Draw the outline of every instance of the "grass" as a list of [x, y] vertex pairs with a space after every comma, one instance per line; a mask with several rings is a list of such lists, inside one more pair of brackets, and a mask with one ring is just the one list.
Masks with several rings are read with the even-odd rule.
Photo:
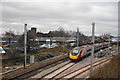
[[119, 54], [115, 56], [111, 59], [111, 61], [107, 63], [102, 66], [100, 66], [94, 70], [92, 76], [91, 74], [90, 78], [119, 78], [120, 77], [119, 73], [120, 74], [119, 66], [120, 62], [120, 55]]
[[[70, 47], [64, 47], [64, 50], [62, 46], [59, 46], [54, 48], [48, 49], [46, 48], [40, 49], [35, 53], [27, 53], [27, 62], [29, 65], [30, 61], [30, 56], [33, 55], [35, 56], [35, 62], [43, 61], [43, 60], [56, 56], [68, 53], [71, 49]], [[2, 60], [2, 62], [3, 60], [2, 65], [4, 71], [6, 66], [8, 67], [12, 67], [16, 68], [17, 65], [18, 67], [22, 65], [23, 65], [24, 61], [24, 53], [15, 53], [11, 54], [7, 53], [9, 54], [3, 55]]]
[[[40, 54], [45, 55], [41, 53], [49, 53], [47, 54], [51, 53], [51, 55], [55, 55], [55, 56], [58, 55], [65, 53], [67, 53], [72, 49], [69, 47], [64, 47], [60, 46], [53, 48], [49, 49], [45, 48], [46, 49], [41, 49], [37, 52]], [[54, 54], [52, 54], [52, 53], [53, 53]]]
[[19, 70], [14, 71], [7, 74], [3, 75], [3, 79], [8, 79], [14, 76], [22, 73], [28, 71], [32, 69], [34, 69], [40, 66], [50, 63], [55, 61], [60, 60], [67, 57], [65, 54], [64, 56], [56, 57], [54, 59], [47, 61], [43, 61], [39, 63], [36, 63], [32, 65], [27, 67], [28, 68], [23, 68]]

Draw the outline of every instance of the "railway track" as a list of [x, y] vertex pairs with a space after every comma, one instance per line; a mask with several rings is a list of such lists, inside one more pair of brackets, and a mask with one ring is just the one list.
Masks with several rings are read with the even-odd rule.
[[[58, 79], [67, 78], [69, 80], [75, 78], [85, 72], [89, 70], [90, 70], [91, 67], [90, 64], [87, 65], [79, 69], [74, 71], [62, 76], [63, 77], [61, 77]], [[93, 63], [93, 67], [95, 68], [97, 66], [106, 62], [110, 60], [112, 58], [108, 58], [106, 59], [100, 60]]]
[[[37, 80], [37, 79], [42, 80], [46, 79], [51, 80], [56, 80], [54, 79], [59, 80], [60, 80], [64, 78], [64, 79], [68, 79], [69, 80], [75, 78], [81, 74], [89, 70], [90, 68], [90, 64], [88, 64], [80, 68], [66, 74], [58, 78], [55, 77], [67, 70], [74, 65], [77, 65], [79, 63], [69, 63], [64, 66], [60, 67], [60, 68], [53, 71], [43, 76], [36, 79]], [[99, 65], [104, 63], [110, 60], [112, 58], [110, 57], [108, 58], [106, 58], [95, 61], [93, 65], [94, 68]], [[31, 77], [31, 79], [32, 79], [32, 78]]]
[[63, 72], [64, 71], [65, 71], [77, 63], [69, 63], [65, 65], [65, 66], [58, 69], [54, 71], [53, 72], [46, 75], [41, 78], [48, 78], [52, 79], [56, 76]]
[[[60, 61], [64, 61], [64, 60], [68, 59], [67, 56], [68, 55], [64, 55], [62, 56], [58, 57], [60, 56], [58, 56], [54, 58], [49, 59], [45, 61], [42, 61], [41, 63], [30, 66], [29, 66], [26, 68], [22, 68], [18, 70], [13, 71], [8, 73], [3, 74], [2, 76], [2, 80], [17, 80], [22, 79], [22, 80], [27, 78], [24, 77], [29, 77], [37, 72], [34, 73], [34, 71], [39, 71], [39, 69], [41, 69], [53, 64], [55, 64]], [[22, 71], [21, 72], [21, 70], [22, 70]], [[20, 71], [20, 72], [19, 73], [19, 71]], [[33, 74], [32, 75], [32, 73], [33, 73]], [[30, 76], [30, 74], [31, 74], [31, 75]]]
[[[33, 79], [35, 80], [40, 79], [38, 80], [47, 79], [51, 80], [54, 79], [58, 79], [55, 77], [62, 73], [66, 71], [73, 66], [74, 68], [74, 65], [77, 65], [77, 63], [71, 63], [69, 62], [57, 68], [51, 67], [54, 69], [50, 69], [47, 71], [39, 72], [38, 75], [32, 76], [29, 78], [25, 80], [30, 80]], [[79, 73], [78, 76], [79, 75], [89, 70], [90, 69], [90, 65], [89, 62], [86, 66], [86, 63], [83, 67], [82, 65], [80, 69], [77, 69], [71, 72], [71, 71], [65, 75], [60, 77], [60, 79], [70, 77], [67, 75], [71, 75], [76, 74], [74, 73], [78, 71], [79, 70], [83, 72], [79, 72]], [[102, 61], [106, 59], [108, 60], [110, 59], [104, 58], [100, 59], [97, 59], [99, 60], [94, 62], [95, 65], [92, 66], [95, 67], [98, 65], [104, 63], [100, 61]], [[83, 59], [84, 62], [82, 63], [86, 62], [84, 60], [86, 59]], [[77, 77], [77, 74], [76, 75], [75, 77]], [[97, 64], [98, 63], [100, 64]]]
[[[31, 77], [25, 80], [30, 80], [33, 79], [35, 80], [40, 79], [38, 80], [42, 79], [41, 80], [45, 78], [51, 78], [51, 79], [55, 77], [57, 75], [63, 72], [63, 69], [65, 71], [66, 70], [75, 64], [77, 63], [72, 63], [69, 61], [71, 60], [67, 61], [58, 65], [46, 70], [42, 72], [37, 75]], [[58, 72], [58, 70], [59, 70], [59, 71]]]
[[[50, 80], [53, 79], [57, 79], [68, 78], [72, 79], [85, 72], [89, 70], [90, 68], [90, 64], [85, 65], [79, 69], [77, 69], [71, 72], [71, 71], [68, 73], [58, 78], [55, 77], [69, 69], [71, 67], [77, 64], [78, 63], [71, 63], [69, 62], [61, 66], [60, 67], [53, 70], [41, 76], [39, 74], [37, 77], [33, 77], [32, 78], [33, 74], [28, 76], [31, 78], [25, 80], [28, 80], [34, 78], [34, 80], [37, 79], [42, 79], [40, 80], [44, 79], [48, 79], [49, 77]], [[53, 59], [52, 58], [50, 62], [49, 59], [47, 63], [49, 64], [46, 64], [43, 66], [42, 67], [40, 66], [35, 69], [29, 70], [20, 74], [13, 76], [7, 79], [8, 80], [14, 80], [12, 79], [16, 80], [20, 78], [23, 80], [23, 77], [20, 77], [28, 74], [31, 74], [31, 72], [36, 70], [40, 68], [44, 68], [43, 67], [48, 65], [53, 64], [58, 61], [61, 60], [63, 60], [63, 57], [59, 59], [57, 58], [56, 57], [57, 61], [53, 61], [55, 60]], [[95, 67], [100, 64], [105, 63], [103, 62], [109, 61], [110, 57], [108, 58], [104, 58], [103, 60], [103, 58], [97, 61], [95, 61], [93, 67]], [[85, 60], [84, 58], [83, 61]], [[64, 58], [66, 58], [65, 56]], [[39, 71], [38, 73], [40, 73]]]
[[[47, 78], [52, 79], [53, 79], [58, 75], [72, 67], [75, 67], [73, 66], [80, 64], [78, 63], [74, 62], [76, 63], [69, 61], [71, 60], [67, 61], [63, 63], [62, 62], [62, 66], [60, 66], [61, 64], [58, 65], [49, 69], [39, 73], [38, 74], [31, 77], [25, 80], [30, 80], [34, 79], [35, 80], [39, 79], [40, 80], [45, 79], [49, 79]], [[81, 61], [79, 61], [84, 63], [89, 59], [86, 58]], [[67, 62], [67, 63], [66, 64], [66, 62]], [[64, 63], [65, 63], [65, 64], [64, 65]]]

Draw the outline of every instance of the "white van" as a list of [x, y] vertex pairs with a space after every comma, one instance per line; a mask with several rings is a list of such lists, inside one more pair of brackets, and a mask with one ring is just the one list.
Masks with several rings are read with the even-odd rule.
[[1, 46], [0, 47], [0, 53], [5, 53], [5, 52]]

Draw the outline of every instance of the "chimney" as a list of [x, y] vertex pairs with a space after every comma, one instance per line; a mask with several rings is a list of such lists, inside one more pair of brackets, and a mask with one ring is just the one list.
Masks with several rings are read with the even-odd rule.
[[35, 27], [31, 28], [31, 32], [34, 34], [36, 34], [37, 28], [33, 28]]

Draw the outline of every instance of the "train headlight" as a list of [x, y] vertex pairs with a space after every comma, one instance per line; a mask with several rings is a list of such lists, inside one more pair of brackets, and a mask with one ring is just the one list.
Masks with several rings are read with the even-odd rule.
[[70, 56], [69, 55], [70, 59], [74, 59], [72, 60], [77, 59], [79, 58], [76, 56]]

